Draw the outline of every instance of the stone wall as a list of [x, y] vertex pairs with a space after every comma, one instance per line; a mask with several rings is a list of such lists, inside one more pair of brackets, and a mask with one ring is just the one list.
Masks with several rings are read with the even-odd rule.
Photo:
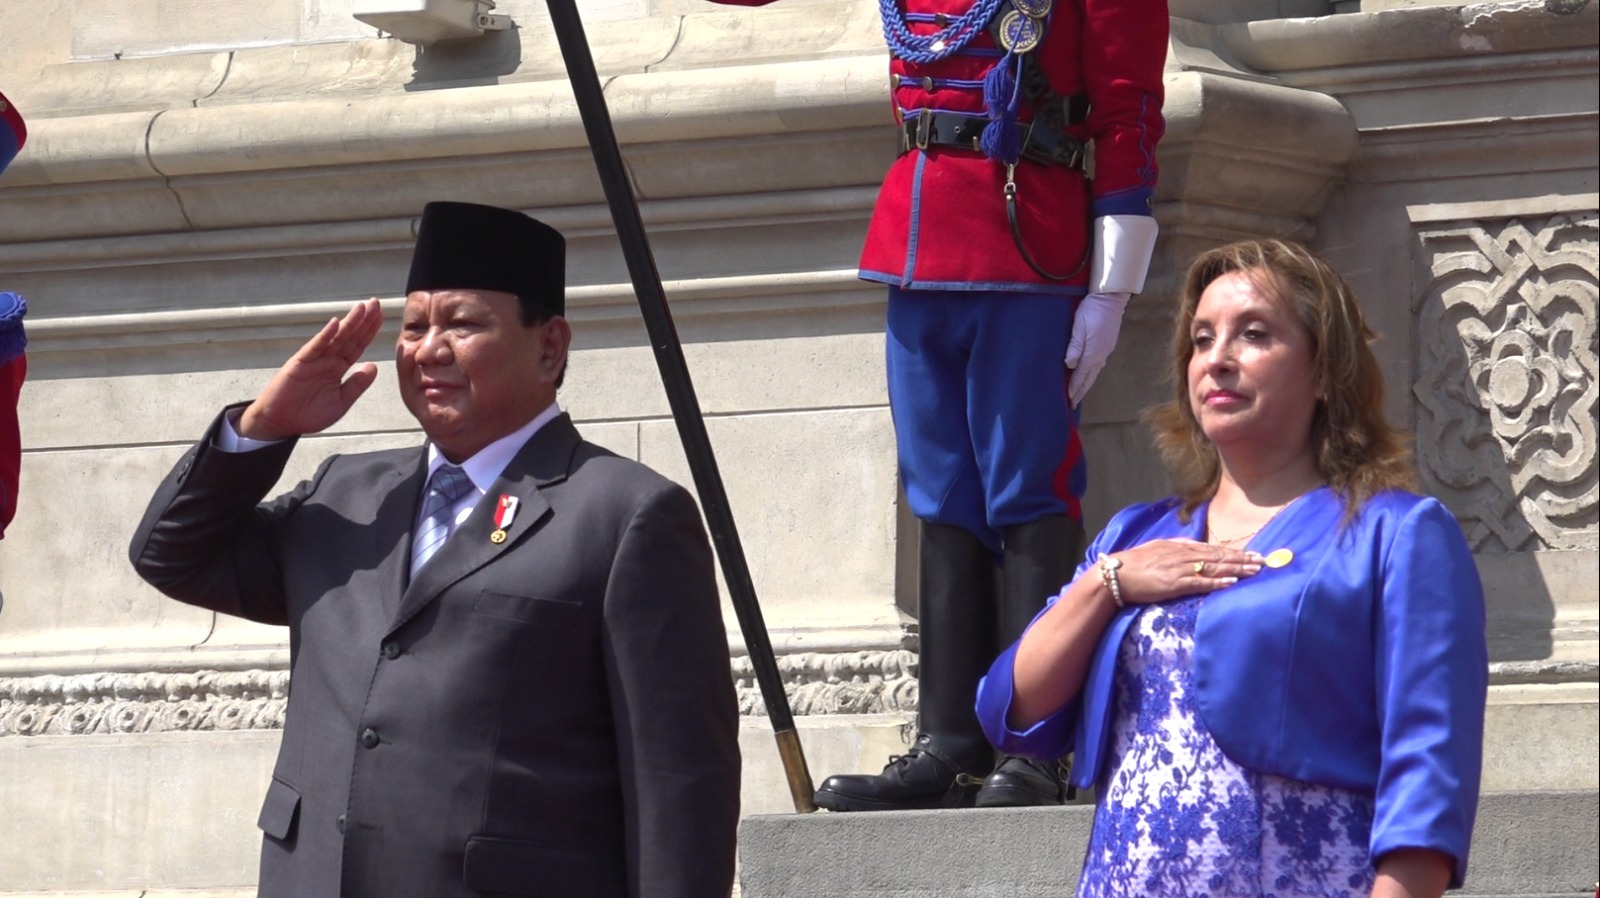
[[[355, 300], [376, 294], [394, 316], [419, 208], [433, 198], [494, 202], [535, 212], [568, 234], [575, 351], [562, 401], [591, 439], [689, 481], [542, 2], [501, 0], [514, 29], [421, 49], [380, 36], [349, 17], [349, 0], [262, 0], [246, 13], [188, 0], [0, 5], [7, 55], [0, 82], [29, 119], [32, 138], [0, 185], [0, 286], [29, 296], [30, 376], [20, 408], [26, 446], [22, 506], [0, 556], [0, 894], [180, 888], [247, 891], [254, 878], [255, 813], [274, 750], [287, 674], [283, 633], [166, 602], [130, 574], [124, 546], [154, 484], [222, 403], [250, 397], [305, 334]], [[1150, 366], [1165, 355], [1169, 298], [1185, 257], [1230, 238], [1277, 233], [1312, 242], [1349, 277], [1380, 329], [1391, 416], [1415, 428], [1425, 482], [1460, 515], [1490, 587], [1494, 673], [1487, 786], [1504, 791], [1600, 786], [1596, 764], [1596, 5], [1578, 0], [1479, 3], [1174, 0], [1157, 267], [1085, 412], [1092, 529], [1117, 507], [1165, 491], [1137, 410], [1165, 394]], [[875, 2], [792, 0], [750, 11], [685, 0], [583, 0], [582, 12], [814, 774], [873, 769], [900, 744], [915, 703], [914, 533], [898, 501], [881, 358], [882, 294], [853, 275], [877, 180], [894, 154]], [[379, 348], [380, 383], [334, 431], [304, 442], [284, 480], [303, 477], [325, 453], [417, 443], [419, 436], [386, 380], [393, 366]], [[746, 714], [747, 810], [779, 812], [789, 805], [731, 610], [734, 673]]]

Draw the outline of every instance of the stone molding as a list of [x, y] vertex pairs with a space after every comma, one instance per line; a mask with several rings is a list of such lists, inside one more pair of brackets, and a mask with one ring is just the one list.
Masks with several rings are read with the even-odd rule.
[[[588, 144], [569, 86], [564, 79], [461, 87], [445, 90], [383, 93], [359, 98], [315, 96], [143, 111], [90, 114], [30, 121], [29, 151], [7, 170], [7, 187], [212, 175], [562, 149], [587, 150]], [[606, 100], [619, 141], [624, 145], [882, 125], [881, 102], [887, 90], [884, 56], [862, 56], [828, 60], [620, 75], [606, 83]], [[788, 96], [790, 102], [775, 107], [772, 95]], [[241, 152], [241, 135], [250, 135], [247, 152]]]
[[[1517, 118], [1475, 120], [1364, 129], [1356, 179], [1368, 183], [1429, 183], [1442, 169], [1460, 177], [1498, 178], [1508, 176], [1506, 154], [1484, 152], [1484, 146], [1516, 146], [1515, 172], [1522, 176], [1548, 174], [1563, 180], [1556, 183], [1582, 184], [1581, 166], [1597, 156], [1596, 114], [1592, 111]], [[1539, 213], [1563, 212], [1580, 193], [1507, 198], [1498, 202], [1502, 217], [1507, 207], [1537, 204]], [[1583, 204], [1592, 207], [1592, 199]]]
[[[129, 734], [221, 730], [281, 730], [289, 692], [289, 671], [282, 668], [222, 671], [97, 673], [0, 678], [0, 737]], [[917, 703], [916, 653], [902, 649], [832, 653], [804, 653], [779, 656], [778, 665], [794, 714], [872, 714], [913, 711]], [[748, 656], [735, 656], [731, 665], [742, 715], [763, 717], [766, 712]]]
[[1595, 683], [1600, 680], [1600, 665], [1591, 660], [1563, 660], [1559, 661], [1517, 661], [1491, 662], [1489, 666], [1490, 682], [1492, 686], [1549, 685], [1567, 683]]
[[1269, 75], [1279, 84], [1328, 93], [1346, 106], [1361, 129], [1360, 160], [1350, 176], [1357, 182], [1417, 181], [1439, 185], [1443, 171], [1457, 178], [1470, 174], [1497, 177], [1541, 171], [1571, 171], [1575, 180], [1558, 181], [1555, 190], [1534, 188], [1534, 195], [1551, 193], [1592, 178], [1595, 143], [1594, 75], [1600, 5], [1584, 0], [1498, 0], [1470, 3], [1407, 0], [1379, 9], [1366, 2], [1362, 11], [1319, 17], [1288, 17], [1215, 27], [1212, 52], [1241, 70]]
[[[241, 342], [254, 343], [273, 338], [296, 339], [320, 324], [349, 310], [347, 300], [175, 311], [64, 317], [29, 322], [30, 353], [85, 352]], [[663, 285], [678, 317], [748, 313], [750, 301], [769, 299], [761, 308], [772, 311], [790, 309], [820, 313], [832, 307], [871, 305], [877, 298], [861, 296], [855, 269], [664, 281]], [[638, 308], [631, 284], [599, 284], [567, 288], [568, 319], [582, 322], [635, 320]], [[387, 320], [398, 321], [405, 299], [396, 295], [379, 299]]]
[[1327, 17], [1282, 18], [1221, 26], [1218, 31], [1234, 57], [1254, 70], [1282, 74], [1406, 62], [1448, 63], [1458, 59], [1479, 59], [1488, 55], [1543, 52], [1595, 45], [1596, 24], [1600, 21], [1600, 7], [1586, 0], [1494, 0], [1480, 2], [1356, 12]]
[[[359, 97], [297, 96], [137, 111], [85, 109], [31, 122], [28, 150], [8, 169], [0, 207], [0, 244], [41, 244], [0, 261], [0, 270], [87, 259], [106, 237], [124, 265], [174, 251], [187, 264], [186, 236], [202, 258], [241, 243], [249, 259], [279, 243], [292, 255], [305, 254], [321, 230], [342, 243], [407, 241], [402, 230], [427, 200], [447, 196], [538, 210], [580, 210], [570, 225], [605, 229], [603, 197], [571, 91], [564, 79], [409, 92], [401, 89]], [[606, 97], [641, 205], [709, 198], [712, 206], [678, 208], [676, 215], [699, 215], [703, 226], [724, 222], [774, 194], [875, 187], [893, 151], [883, 116], [885, 59], [879, 55], [622, 75], [606, 84]], [[810, 200], [790, 197], [789, 207], [803, 208]]]
[[1416, 300], [1416, 435], [1432, 451], [1419, 454], [1420, 473], [1427, 490], [1445, 501], [1459, 517], [1475, 552], [1595, 548], [1600, 542], [1596, 481], [1597, 358], [1596, 354], [1597, 270], [1600, 260], [1595, 211], [1541, 217], [1443, 223], [1418, 229], [1419, 270], [1425, 272]]
[[183, 731], [281, 729], [288, 695], [288, 670], [200, 671], [185, 673], [109, 673], [0, 679], [0, 738], [14, 736], [133, 734]]
[[[0, 244], [0, 270], [11, 272], [49, 271], [127, 265], [175, 265], [341, 252], [350, 253], [383, 248], [409, 252], [421, 215], [333, 222], [309, 222], [288, 226], [247, 227], [188, 232], [138, 233], [98, 240], [59, 239]], [[876, 196], [876, 186], [819, 188], [802, 193], [766, 192], [714, 197], [652, 200], [642, 209], [652, 233], [694, 230], [731, 221], [746, 226], [773, 221], [828, 221], [865, 216], [871, 209]], [[600, 202], [541, 211], [541, 217], [573, 240], [611, 234], [610, 210]]]
[[[231, 671], [105, 673], [0, 678], [0, 737], [123, 735], [205, 731], [281, 730], [291, 681], [285, 668]], [[831, 653], [811, 652], [780, 656], [777, 662], [793, 712], [796, 716], [913, 713], [918, 701], [916, 652], [904, 649]], [[1496, 662], [1489, 667], [1494, 685], [1594, 682], [1600, 678], [1600, 666], [1592, 661], [1545, 661], [1541, 662]], [[761, 717], [767, 714], [747, 655], [731, 660], [741, 716]]]
[[[31, 92], [68, 109], [94, 102], [147, 106], [176, 98], [201, 103], [298, 94], [362, 95], [389, 89], [427, 90], [490, 80], [561, 79], [565, 72], [549, 15], [538, 0], [501, 0], [499, 11], [513, 16], [512, 30], [420, 48], [388, 37], [348, 16], [347, 8], [334, 13], [338, 22], [302, 20], [299, 28], [286, 27], [283, 12], [308, 13], [315, 4], [348, 6], [348, 0], [265, 0], [258, 9], [223, 22], [194, 12], [192, 0], [124, 0], [114, 11], [76, 3], [56, 28], [73, 36], [70, 61], [45, 63]], [[697, 2], [645, 2], [641, 0], [586, 0], [582, 5], [585, 32], [601, 75], [720, 66], [730, 59], [759, 62], [858, 54], [882, 49], [876, 3], [846, 0], [782, 4], [759, 10]], [[159, 24], [129, 11], [169, 6]], [[277, 19], [277, 33], [270, 37], [257, 29], [268, 18]]]
[[[917, 704], [917, 654], [908, 650], [898, 649], [883, 651], [861, 651], [835, 654], [808, 653], [780, 656], [777, 660], [792, 710], [797, 715], [848, 714], [871, 714], [914, 711]], [[765, 716], [766, 709], [756, 684], [753, 668], [747, 655], [734, 658], [733, 667], [741, 715]]]
[[1354, 121], [1337, 101], [1321, 93], [1268, 83], [1251, 77], [1197, 70], [1169, 71], [1165, 79], [1166, 132], [1161, 144], [1161, 180], [1157, 195], [1170, 203], [1156, 212], [1164, 228], [1212, 235], [1220, 241], [1264, 234], [1293, 233], [1299, 239], [1308, 239], [1311, 223], [1356, 152], [1358, 137]]
[[[394, 217], [439, 194], [495, 196], [499, 202], [532, 209], [576, 210], [599, 231], [606, 229], [581, 124], [564, 80], [539, 80], [410, 92], [396, 89], [362, 96], [301, 95], [246, 98], [152, 110], [82, 109], [35, 123], [27, 153], [8, 170], [0, 241], [19, 245], [0, 257], [0, 271], [82, 266], [106, 241], [113, 258], [150, 264], [168, 253], [187, 263], [190, 242], [201, 257], [239, 245], [248, 256], [275, 249], [304, 253], [324, 231], [338, 241], [403, 241], [409, 236]], [[874, 190], [894, 146], [884, 119], [886, 58], [874, 54], [723, 67], [629, 73], [609, 79], [605, 93], [641, 203], [846, 189]], [[1183, 60], [1211, 57], [1175, 42], [1167, 79], [1167, 134], [1162, 146], [1162, 224], [1227, 238], [1260, 232], [1309, 234], [1309, 223], [1355, 151], [1355, 129], [1345, 109], [1324, 94], [1273, 84], [1249, 72]], [[253, 135], [242, 153], [240, 135]]]

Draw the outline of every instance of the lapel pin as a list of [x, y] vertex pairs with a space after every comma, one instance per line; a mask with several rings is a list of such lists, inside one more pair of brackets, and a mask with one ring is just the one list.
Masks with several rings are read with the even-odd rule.
[[1294, 554], [1289, 548], [1280, 548], [1268, 554], [1265, 560], [1266, 567], [1274, 568], [1281, 568], [1287, 565], [1293, 560]]
[[490, 541], [497, 545], [504, 543], [507, 538], [507, 530], [514, 520], [519, 504], [518, 498], [503, 493], [498, 500], [494, 521], [495, 528], [490, 535]]

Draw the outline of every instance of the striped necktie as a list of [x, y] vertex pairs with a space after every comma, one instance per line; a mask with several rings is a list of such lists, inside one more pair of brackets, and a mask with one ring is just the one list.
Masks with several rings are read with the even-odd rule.
[[474, 485], [461, 468], [447, 464], [438, 468], [432, 475], [422, 508], [422, 520], [418, 527], [412, 554], [411, 576], [415, 576], [445, 541], [454, 528], [455, 520], [454, 510], [457, 503]]

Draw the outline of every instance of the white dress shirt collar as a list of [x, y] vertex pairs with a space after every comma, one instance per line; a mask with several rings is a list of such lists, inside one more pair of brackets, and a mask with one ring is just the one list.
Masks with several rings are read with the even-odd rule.
[[[550, 406], [527, 423], [511, 433], [487, 445], [477, 453], [465, 460], [460, 466], [469, 477], [480, 496], [487, 492], [515, 456], [537, 431], [562, 412], [558, 402], [552, 402]], [[428, 447], [428, 468], [426, 482], [439, 467], [448, 463], [436, 445], [429, 442]]]

